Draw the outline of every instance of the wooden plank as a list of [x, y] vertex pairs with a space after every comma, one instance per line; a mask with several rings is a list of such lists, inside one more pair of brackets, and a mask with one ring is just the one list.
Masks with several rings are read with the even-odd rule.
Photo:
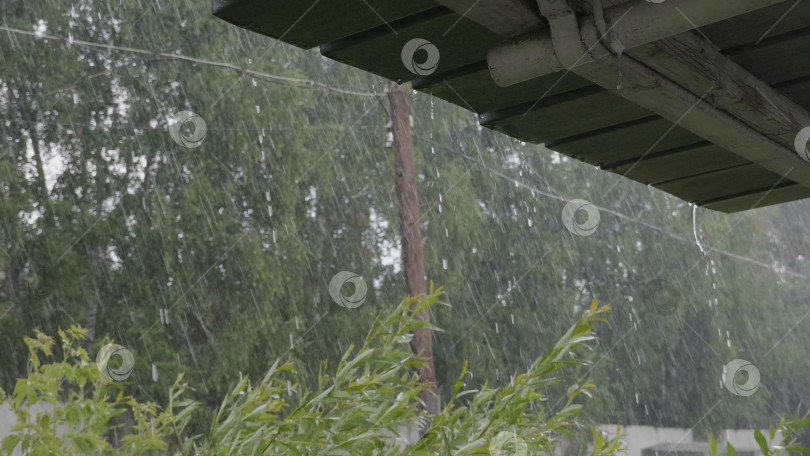
[[599, 167], [624, 160], [637, 159], [643, 156], [673, 149], [700, 142], [703, 140], [683, 128], [673, 127], [672, 123], [664, 119], [653, 117], [642, 122], [632, 123], [622, 128], [613, 128], [602, 131], [592, 132], [552, 142], [545, 144], [550, 148]]
[[677, 179], [749, 163], [749, 161], [708, 142], [702, 142], [677, 148], [649, 154], [642, 160], [636, 157], [613, 164], [605, 165], [603, 169], [622, 175], [642, 183], [654, 185]]
[[545, 25], [545, 21], [541, 19], [536, 6], [533, 2], [526, 0], [434, 0], [438, 3], [456, 12], [460, 17], [464, 17], [481, 25], [491, 31], [503, 37], [512, 38], [522, 35]]
[[410, 81], [420, 76], [408, 70], [402, 60], [402, 51], [406, 43], [415, 38], [427, 40], [437, 48], [440, 54], [438, 66], [435, 71], [444, 72], [485, 60], [487, 48], [504, 41], [504, 39], [474, 22], [461, 18], [453, 12], [442, 7], [441, 9], [408, 18], [383, 26], [371, 30], [322, 45], [320, 51], [325, 56], [399, 82]]
[[763, 169], [753, 163], [749, 163], [721, 170], [685, 177], [654, 186], [690, 202], [695, 202], [706, 199], [705, 195], [712, 195], [716, 199], [729, 197], [789, 182], [778, 175]]
[[751, 73], [755, 75], [767, 84], [776, 84], [798, 78], [810, 74], [810, 59], [800, 51], [810, 49], [810, 27], [801, 30], [764, 41], [758, 45], [751, 45], [737, 48], [727, 54], [730, 58]]
[[757, 11], [705, 26], [700, 29], [701, 33], [707, 36], [714, 45], [723, 50], [745, 45], [754, 44], [762, 39], [765, 40], [806, 27], [810, 20], [810, 2], [804, 1], [798, 3], [794, 1], [788, 1], [783, 3], [761, 9]]
[[698, 204], [707, 208], [721, 212], [730, 213], [749, 210], [756, 207], [764, 207], [776, 204], [803, 199], [810, 197], [810, 189], [797, 184], [788, 182], [774, 188], [768, 187], [744, 194], [716, 200], [704, 201], [699, 201]]
[[412, 85], [414, 89], [439, 97], [466, 109], [469, 109], [479, 114], [525, 104], [527, 100], [537, 100], [543, 97], [552, 97], [566, 92], [594, 86], [591, 82], [573, 74], [564, 76], [560, 72], [505, 88], [496, 85], [490, 76], [485, 61], [474, 65], [471, 71], [464, 71], [457, 74], [453, 72], [442, 73], [413, 81]]
[[371, 29], [380, 25], [435, 8], [437, 4], [431, 0], [392, 1], [388, 0], [300, 0], [293, 1], [272, 0], [212, 0], [212, 11], [214, 15], [240, 27], [307, 49]]
[[[627, 102], [609, 92], [595, 86], [590, 86], [585, 88], [546, 98], [537, 103], [529, 102], [523, 105], [486, 113], [480, 116], [481, 125], [530, 142], [547, 144], [561, 138], [565, 138], [651, 116], [649, 111]], [[603, 109], [609, 105], [612, 109]]]
[[779, 84], [774, 86], [777, 90], [801, 106], [810, 107], [810, 76], [805, 77]]

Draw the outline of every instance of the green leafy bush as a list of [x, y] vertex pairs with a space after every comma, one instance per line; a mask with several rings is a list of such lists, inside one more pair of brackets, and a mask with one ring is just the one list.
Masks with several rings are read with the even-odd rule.
[[[594, 385], [587, 381], [576, 385], [561, 385], [560, 371], [570, 365], [585, 364], [576, 354], [578, 349], [594, 339], [594, 325], [609, 308], [593, 304], [544, 356], [539, 357], [528, 371], [501, 388], [465, 389], [466, 364], [439, 416], [425, 416], [418, 397], [423, 388], [414, 372], [422, 361], [411, 353], [408, 343], [411, 331], [428, 323], [414, 319], [415, 314], [438, 303], [442, 290], [435, 290], [412, 309], [413, 300], [404, 300], [395, 310], [382, 313], [373, 324], [362, 346], [349, 348], [333, 371], [325, 362], [319, 373], [317, 385], [310, 390], [298, 383], [292, 365], [276, 362], [262, 379], [255, 383], [244, 377], [231, 389], [215, 412], [209, 432], [188, 436], [187, 425], [197, 404], [185, 398], [189, 389], [180, 376], [170, 391], [170, 401], [164, 408], [152, 403], [140, 403], [124, 393], [125, 384], [107, 380], [79, 345], [86, 331], [75, 327], [59, 333], [63, 361], [42, 363], [39, 356], [53, 356], [53, 339], [41, 333], [26, 339], [30, 352], [28, 378], [19, 380], [9, 401], [19, 420], [11, 435], [2, 440], [3, 455], [17, 448], [28, 454], [149, 454], [164, 453], [218, 455], [466, 455], [551, 454], [562, 436], [576, 437], [592, 456], [611, 456], [621, 447], [618, 438], [606, 439], [594, 427], [587, 442], [581, 437], [584, 421], [579, 412]], [[396, 437], [429, 421], [430, 427], [413, 443]], [[547, 403], [547, 389], [555, 385], [567, 392], [558, 407]], [[29, 413], [28, 406], [45, 400], [54, 406], [53, 412]]]
[[[761, 456], [775, 456], [788, 454], [810, 453], [810, 448], [800, 447], [796, 434], [804, 428], [810, 427], [810, 412], [802, 417], [797, 414], [790, 419], [782, 418], [778, 426], [769, 428], [767, 432], [767, 437], [758, 429], [754, 429], [754, 437], [761, 452]], [[710, 447], [710, 456], [718, 456], [718, 440], [709, 435]], [[725, 450], [720, 453], [725, 456], [739, 456], [733, 445], [727, 442]]]
[[[154, 403], [140, 403], [124, 393], [121, 383], [112, 382], [103, 376], [96, 363], [91, 361], [87, 353], [78, 343], [86, 338], [86, 330], [74, 326], [66, 331], [60, 330], [58, 334], [61, 345], [62, 360], [43, 363], [40, 356], [53, 357], [55, 340], [37, 330], [35, 338], [24, 338], [30, 354], [27, 377], [18, 379], [13, 392], [8, 400], [19, 421], [12, 429], [12, 434], [4, 438], [0, 444], [0, 454], [11, 454], [15, 447], [24, 454], [33, 456], [52, 455], [129, 454], [133, 455], [148, 454], [169, 449], [169, 441], [182, 442], [181, 432], [196, 404], [189, 400], [178, 402], [185, 389], [180, 377], [172, 389], [170, 403], [163, 409]], [[44, 402], [52, 406], [51, 410], [32, 413], [31, 406]], [[126, 431], [119, 442], [115, 434], [126, 427]], [[7, 399], [1, 389], [0, 399]]]

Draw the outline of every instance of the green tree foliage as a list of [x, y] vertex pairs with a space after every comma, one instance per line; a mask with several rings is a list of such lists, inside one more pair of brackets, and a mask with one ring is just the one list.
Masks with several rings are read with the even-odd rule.
[[[171, 438], [180, 438], [180, 430], [184, 429], [195, 406], [190, 400], [178, 401], [186, 387], [179, 378], [171, 390], [169, 404], [162, 409], [153, 403], [142, 403], [124, 393], [120, 384], [107, 379], [80, 344], [87, 338], [88, 330], [75, 327], [58, 331], [60, 345], [55, 347], [54, 339], [38, 331], [35, 338], [24, 338], [30, 355], [27, 376], [19, 379], [8, 401], [18, 420], [11, 433], [0, 441], [0, 453], [11, 455], [16, 448], [24, 454], [43, 455], [116, 454], [120, 451], [126, 454], [138, 455], [167, 450]], [[125, 413], [131, 424], [119, 438], [113, 431], [124, 429], [120, 419]], [[51, 411], [36, 411], [34, 406], [45, 402], [52, 406]], [[63, 355], [60, 361], [43, 362], [42, 357], [55, 357], [54, 351]], [[0, 399], [6, 399], [0, 389]]]

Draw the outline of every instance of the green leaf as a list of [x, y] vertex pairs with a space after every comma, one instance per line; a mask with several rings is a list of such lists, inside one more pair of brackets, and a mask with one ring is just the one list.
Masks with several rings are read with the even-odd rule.
[[731, 443], [727, 443], [727, 451], [729, 456], [737, 456], [737, 453], [733, 446], [732, 447]]
[[764, 456], [768, 456], [770, 453], [770, 449], [768, 443], [763, 435], [759, 429], [754, 429], [754, 435], [755, 439], [761, 450]]
[[11, 454], [21, 440], [20, 436], [16, 434], [11, 434], [6, 437], [2, 440], [2, 444], [0, 444], [0, 448], [2, 448], [3, 452], [7, 454]]
[[82, 453], [87, 454], [92, 452], [97, 448], [92, 438], [84, 435], [78, 435], [73, 437], [73, 441], [76, 446]]

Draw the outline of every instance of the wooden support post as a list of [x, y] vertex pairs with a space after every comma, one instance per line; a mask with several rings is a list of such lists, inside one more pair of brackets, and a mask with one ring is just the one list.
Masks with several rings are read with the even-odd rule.
[[[402, 234], [401, 241], [401, 253], [407, 291], [410, 297], [426, 296], [427, 291], [422, 244], [418, 198], [415, 173], [409, 103], [407, 96], [407, 88], [392, 81], [388, 86], [388, 95], [391, 111], [392, 131], [395, 153], [396, 192], [398, 201], [400, 230]], [[427, 384], [428, 388], [420, 397], [425, 403], [426, 411], [430, 414], [437, 414], [440, 410], [441, 405], [435, 376], [432, 341], [432, 332], [427, 328], [419, 328], [414, 332], [410, 347], [414, 353], [427, 359], [426, 364], [418, 373], [421, 382]], [[429, 309], [420, 313], [417, 318], [426, 321], [430, 320]]]

